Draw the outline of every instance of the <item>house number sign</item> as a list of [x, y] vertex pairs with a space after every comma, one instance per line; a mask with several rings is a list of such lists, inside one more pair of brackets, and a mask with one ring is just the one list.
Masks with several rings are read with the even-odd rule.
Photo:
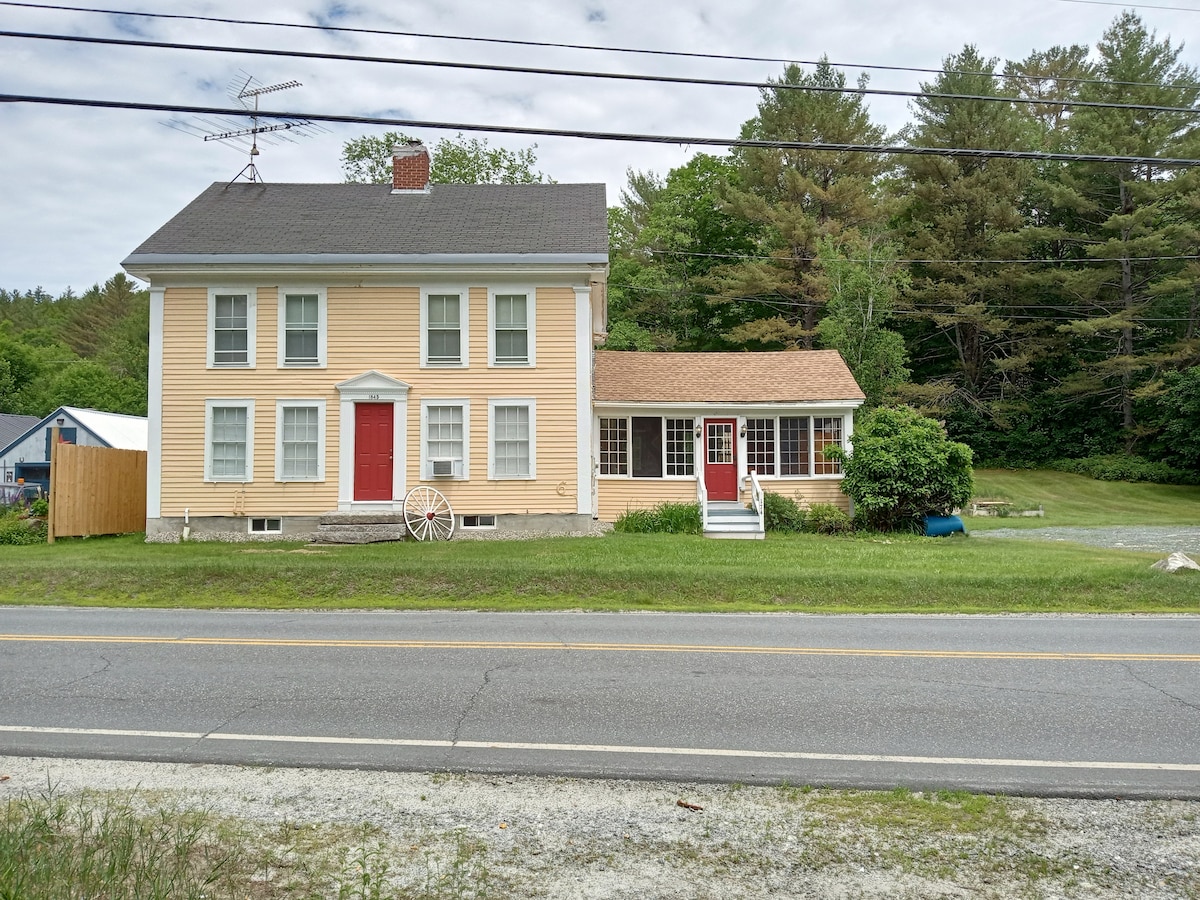
[[380, 399], [380, 395], [377, 393], [369, 393], [367, 396], [369, 400], [376, 400]]

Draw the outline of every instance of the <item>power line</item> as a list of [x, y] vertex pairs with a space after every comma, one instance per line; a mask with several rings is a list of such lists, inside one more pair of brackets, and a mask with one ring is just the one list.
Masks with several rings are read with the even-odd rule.
[[[668, 294], [672, 296], [711, 300], [729, 304], [752, 303], [782, 311], [794, 310], [801, 305], [800, 300], [786, 297], [766, 297], [722, 296], [718, 294], [695, 291], [676, 291], [670, 288], [660, 288], [610, 281], [608, 287], [635, 293]], [[1043, 315], [1009, 314], [999, 310], [987, 309], [986, 313], [992, 318], [1011, 320], [1047, 322], [1067, 322], [1090, 321], [1114, 318], [1108, 313], [1093, 316], [1068, 314], [1062, 306], [1048, 306], [1044, 308], [1063, 314]], [[924, 317], [957, 315], [954, 310], [936, 306], [917, 306], [897, 307], [888, 311], [888, 316], [920, 316]], [[1176, 323], [1193, 321], [1192, 317], [1146, 317], [1136, 316], [1136, 323]], [[1037, 309], [1042, 307], [1032, 305], [1006, 306], [1009, 309]]]
[[[390, 36], [556, 49], [564, 49], [723, 61], [779, 63], [817, 66], [823, 64], [836, 68], [918, 73], [923, 74], [995, 77], [1036, 77], [1032, 76], [1003, 76], [993, 72], [872, 64], [833, 62], [826, 60], [806, 60], [787, 57], [771, 57], [660, 50], [654, 49], [496, 38], [343, 26], [317, 25], [194, 15], [174, 14], [22, 2], [14, 0], [0, 0], [0, 6], [7, 6], [59, 11], [81, 12], [107, 15], [207, 22], [378, 36]], [[1036, 78], [1067, 84], [1090, 84], [1141, 87], [1160, 87], [1153, 83], [1045, 75]], [[1125, 6], [1130, 4], [1113, 3], [1108, 5]], [[1086, 0], [1068, 0], [1068, 2], [1086, 2]]]
[[733, 87], [829, 94], [1008, 103], [1020, 105], [1110, 109], [1129, 111], [1200, 115], [1200, 108], [1159, 105], [1017, 97], [1002, 95], [977, 95], [855, 87], [716, 79], [595, 71], [573, 70], [421, 59], [404, 59], [296, 50], [272, 49], [199, 44], [28, 32], [0, 31], [0, 37], [112, 46], [243, 54], [261, 56], [467, 70], [495, 73], [522, 74], [714, 87]]
[[[521, 126], [428, 121], [399, 118], [334, 114], [258, 111], [259, 118], [292, 119], [337, 123], [549, 137], [564, 137], [621, 142], [815, 151], [835, 153], [856, 152], [892, 155], [940, 156], [956, 158], [1032, 160], [1155, 166], [1165, 168], [1191, 168], [1200, 166], [1200, 159], [1168, 158], [966, 148], [946, 148], [767, 140], [755, 140], [542, 128]], [[246, 116], [245, 110], [172, 104], [6, 94], [0, 94], [0, 103], [23, 103], [91, 108], [183, 113], [197, 115]]]
[[[866, 258], [842, 258], [848, 262], [862, 263], [945, 264], [1035, 264], [1054, 265], [1084, 263], [1147, 262], [1156, 261], [1191, 261], [1200, 260], [1200, 255], [1166, 255], [1117, 258], [1099, 258], [1095, 257], [1064, 259], [998, 259], [976, 258], [934, 259], [900, 258], [892, 259]], [[635, 248], [629, 253], [647, 253], [652, 255], [761, 261], [784, 261], [782, 257], [745, 254], [729, 254], [676, 250], [658, 250], [650, 248]]]
[[1200, 8], [1128, 3], [1122, 2], [1111, 2], [1111, 0], [1059, 0], [1059, 2], [1067, 2], [1086, 5], [1092, 5], [1129, 8], [1141, 8], [1171, 11], [1200, 12]]

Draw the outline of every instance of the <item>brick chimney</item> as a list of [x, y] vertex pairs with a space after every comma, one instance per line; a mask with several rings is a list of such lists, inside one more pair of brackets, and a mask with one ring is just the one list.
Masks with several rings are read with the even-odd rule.
[[419, 140], [393, 146], [393, 193], [428, 192], [430, 188], [429, 178], [430, 170], [430, 158], [426, 148]]

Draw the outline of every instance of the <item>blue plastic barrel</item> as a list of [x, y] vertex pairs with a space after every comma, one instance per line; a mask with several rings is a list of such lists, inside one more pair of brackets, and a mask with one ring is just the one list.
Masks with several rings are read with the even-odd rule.
[[924, 516], [925, 536], [935, 537], [949, 535], [956, 532], [966, 534], [964, 526], [960, 516]]

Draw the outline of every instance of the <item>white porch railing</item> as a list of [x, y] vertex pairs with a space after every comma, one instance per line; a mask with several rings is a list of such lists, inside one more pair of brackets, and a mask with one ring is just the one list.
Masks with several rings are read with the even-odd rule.
[[764, 493], [755, 470], [751, 469], [749, 472], [753, 508], [758, 517], [758, 525], [760, 531], [765, 531], [765, 502]]
[[708, 497], [706, 489], [702, 471], [697, 477], [697, 493], [698, 501], [702, 523], [702, 532], [708, 531]]

